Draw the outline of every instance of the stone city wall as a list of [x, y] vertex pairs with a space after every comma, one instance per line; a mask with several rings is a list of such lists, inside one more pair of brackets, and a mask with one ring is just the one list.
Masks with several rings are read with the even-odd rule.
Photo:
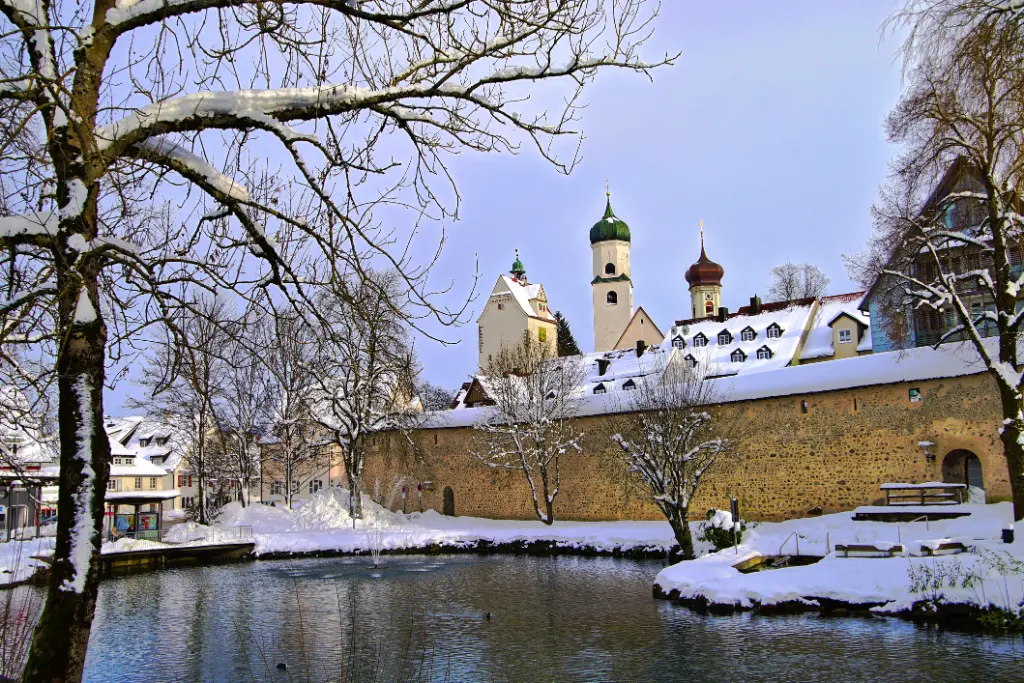
[[[736, 458], [722, 463], [701, 487], [690, 513], [697, 519], [710, 507], [727, 507], [730, 495], [739, 497], [745, 519], [777, 520], [803, 516], [817, 507], [826, 512], [849, 509], [881, 500], [879, 485], [885, 481], [914, 482], [941, 480], [962, 481], [962, 460], [965, 450], [979, 456], [989, 501], [1010, 498], [1008, 475], [998, 436], [1000, 410], [995, 385], [987, 374], [912, 382], [740, 402], [717, 406], [711, 411], [718, 417], [742, 425], [743, 435]], [[534, 516], [528, 487], [521, 472], [489, 469], [472, 456], [472, 449], [483, 451], [482, 434], [471, 428], [417, 430], [412, 436], [413, 450], [401, 434], [378, 435], [368, 449], [364, 483], [366, 493], [377, 491], [385, 503], [391, 490], [393, 509], [401, 509], [400, 482], [407, 484], [406, 511], [418, 510], [417, 484], [430, 481], [423, 495], [423, 508], [443, 511], [444, 488], [450, 487], [456, 514], [496, 518], [530, 519]], [[622, 426], [622, 416], [580, 417], [582, 453], [571, 453], [562, 459], [562, 487], [555, 503], [556, 520], [660, 519], [660, 513], [637, 486], [631, 484], [608, 436]], [[929, 460], [919, 442], [932, 441], [935, 458]], [[920, 401], [911, 401], [911, 389], [919, 391]]]

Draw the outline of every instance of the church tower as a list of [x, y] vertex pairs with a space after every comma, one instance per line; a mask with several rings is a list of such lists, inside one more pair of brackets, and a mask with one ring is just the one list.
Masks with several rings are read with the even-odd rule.
[[604, 216], [590, 229], [590, 238], [593, 260], [592, 278], [595, 351], [611, 351], [633, 316], [633, 288], [630, 276], [630, 230], [626, 223], [614, 215], [610, 202], [610, 192], [606, 192], [607, 202]]
[[701, 253], [699, 259], [686, 271], [685, 276], [688, 283], [691, 297], [692, 318], [714, 317], [721, 305], [722, 286], [721, 282], [724, 272], [722, 266], [709, 259], [705, 253], [704, 240], [703, 221], [701, 221]]

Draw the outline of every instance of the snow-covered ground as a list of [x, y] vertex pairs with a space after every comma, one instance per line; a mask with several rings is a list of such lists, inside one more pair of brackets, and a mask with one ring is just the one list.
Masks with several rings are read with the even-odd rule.
[[[363, 495], [364, 518], [357, 521], [354, 529], [347, 511], [348, 502], [347, 493], [340, 489], [322, 490], [294, 511], [256, 504], [243, 508], [236, 502], [226, 506], [214, 526], [214, 530], [251, 525], [258, 555], [271, 553], [350, 552], [368, 552], [372, 550], [409, 550], [436, 545], [459, 547], [481, 542], [502, 543], [548, 541], [569, 547], [590, 548], [605, 552], [645, 549], [664, 552], [674, 543], [668, 523], [659, 521], [577, 522], [556, 522], [549, 527], [536, 520], [496, 520], [468, 517], [446, 517], [434, 511], [405, 514], [388, 511]], [[193, 527], [195, 534], [203, 533], [201, 528]]]
[[[748, 531], [741, 546], [670, 566], [659, 573], [655, 582], [662, 592], [686, 599], [705, 599], [711, 604], [748, 608], [824, 598], [855, 604], [880, 603], [876, 611], [893, 612], [909, 609], [917, 600], [940, 599], [954, 603], [992, 604], [1015, 611], [1024, 596], [1024, 565], [1012, 566], [1024, 560], [1024, 540], [1005, 545], [1000, 541], [1001, 529], [1012, 521], [1012, 505], [1004, 504], [960, 506], [972, 512], [970, 516], [952, 520], [908, 523], [852, 522], [850, 512], [777, 523], [763, 523]], [[794, 555], [797, 535], [801, 554], [826, 555], [826, 541], [834, 548], [837, 544], [903, 545], [905, 554], [890, 558], [843, 558], [833, 551], [816, 564], [743, 574], [733, 567], [740, 561], [758, 556]], [[968, 553], [935, 557], [922, 557], [922, 545], [935, 547], [940, 540], [960, 541], [972, 550]], [[912, 590], [916, 575], [918, 591]]]

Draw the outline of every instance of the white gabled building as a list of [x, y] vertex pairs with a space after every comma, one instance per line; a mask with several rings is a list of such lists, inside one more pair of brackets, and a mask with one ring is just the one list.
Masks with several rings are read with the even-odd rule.
[[522, 343], [525, 334], [542, 343], [550, 345], [553, 356], [557, 348], [557, 323], [548, 305], [547, 297], [542, 285], [531, 283], [527, 280], [525, 269], [517, 253], [509, 275], [500, 275], [478, 319], [478, 365], [480, 369], [486, 368], [503, 347], [511, 347]]

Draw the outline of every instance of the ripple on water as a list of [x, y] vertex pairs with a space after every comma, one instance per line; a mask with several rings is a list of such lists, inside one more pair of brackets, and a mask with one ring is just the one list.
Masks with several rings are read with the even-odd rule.
[[285, 560], [147, 573], [103, 582], [85, 675], [89, 682], [182, 680], [227, 683], [241, 680], [284, 681], [275, 665], [284, 662], [293, 680], [322, 679], [345, 669], [348, 680], [366, 679], [381, 661], [379, 680], [396, 680], [412, 666], [434, 680], [550, 681], [645, 680], [727, 681], [732, 680], [879, 681], [898, 671], [902, 680], [1017, 680], [1024, 642], [1017, 637], [989, 637], [945, 632], [896, 620], [826, 618], [813, 614], [773, 617], [745, 614], [708, 618], [651, 597], [650, 586], [662, 563], [608, 558], [484, 556], [459, 555], [442, 557], [390, 556], [386, 567], [369, 568], [365, 557]]

